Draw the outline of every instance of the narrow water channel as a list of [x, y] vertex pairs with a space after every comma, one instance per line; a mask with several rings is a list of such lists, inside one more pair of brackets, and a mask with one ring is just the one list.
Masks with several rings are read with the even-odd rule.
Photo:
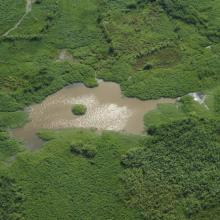
[[[127, 98], [122, 95], [118, 84], [111, 82], [103, 82], [101, 81], [98, 87], [92, 89], [80, 84], [71, 85], [64, 88], [54, 94], [47, 97], [42, 103], [33, 105], [29, 109], [30, 121], [24, 127], [15, 129], [12, 131], [14, 136], [25, 141], [30, 148], [37, 148], [41, 143], [40, 139], [36, 136], [36, 132], [40, 129], [57, 129], [77, 127], [88, 128], [96, 128], [99, 130], [107, 130], [122, 131], [137, 134], [144, 132], [143, 118], [144, 114], [156, 108], [159, 103], [174, 103], [175, 99], [163, 99], [146, 101], [142, 101], [135, 98]], [[87, 111], [85, 115], [81, 116], [75, 116], [71, 111], [73, 104], [79, 104], [77, 103], [86, 105]]]

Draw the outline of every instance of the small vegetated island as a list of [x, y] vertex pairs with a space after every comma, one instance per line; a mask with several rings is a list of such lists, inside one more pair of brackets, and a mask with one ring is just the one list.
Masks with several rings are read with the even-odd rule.
[[74, 104], [72, 108], [72, 112], [74, 115], [78, 115], [78, 116], [86, 114], [87, 108], [85, 105], [81, 104], [75, 104], [75, 106]]
[[[153, 220], [219, 220], [220, 212], [220, 43], [220, 0], [89, 0], [40, 0], [34, 1], [16, 0], [0, 0], [0, 220], [25, 219], [30, 220], [77, 219]], [[28, 117], [24, 109], [33, 103], [37, 103], [67, 85], [80, 82], [89, 87], [97, 86], [97, 78], [118, 83], [125, 96], [138, 98], [142, 100], [157, 99], [163, 97], [178, 98], [177, 104], [162, 104], [155, 110], [145, 115], [144, 120], [146, 131], [145, 135], [135, 135], [104, 131], [100, 133], [93, 130], [73, 129], [38, 131], [39, 136], [44, 140], [44, 144], [39, 151], [33, 152], [26, 149], [25, 144], [10, 135], [10, 129], [24, 125]], [[86, 113], [85, 106], [74, 106], [73, 113], [78, 115]], [[199, 103], [192, 92], [197, 92], [203, 98]], [[65, 50], [68, 57], [59, 53]]]

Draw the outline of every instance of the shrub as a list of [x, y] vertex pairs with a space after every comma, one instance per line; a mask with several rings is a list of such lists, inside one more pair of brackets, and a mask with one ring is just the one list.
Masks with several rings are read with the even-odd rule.
[[79, 143], [72, 143], [70, 149], [71, 153], [77, 154], [78, 155], [82, 155], [83, 157], [90, 158], [94, 158], [97, 152], [96, 147], [90, 146], [92, 145], [85, 144], [81, 142], [77, 142]]
[[76, 104], [72, 107], [72, 111], [74, 115], [84, 115], [86, 113], [87, 109], [85, 105], [80, 104]]
[[146, 64], [143, 69], [145, 70], [149, 70], [153, 68], [153, 65], [151, 64]]
[[88, 146], [87, 146], [81, 150], [83, 151], [82, 154], [82, 155], [88, 158], [92, 158], [95, 157], [95, 156], [97, 152], [96, 147]]
[[98, 86], [98, 83], [96, 79], [94, 78], [88, 78], [90, 79], [86, 79], [84, 82], [85, 86], [90, 87], [88, 88], [93, 88]]

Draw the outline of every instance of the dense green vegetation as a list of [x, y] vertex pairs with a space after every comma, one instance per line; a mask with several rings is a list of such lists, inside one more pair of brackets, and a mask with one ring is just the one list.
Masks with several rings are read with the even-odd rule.
[[219, 114], [220, 112], [220, 89], [216, 89], [218, 90], [214, 92], [214, 109], [215, 113]]
[[16, 0], [18, 1], [10, 0], [1, 0], [0, 3], [0, 28], [0, 35], [4, 34], [7, 31], [20, 19], [25, 12], [25, 1], [23, 0]]
[[[194, 117], [215, 118], [219, 118], [218, 114], [216, 114], [216, 110], [215, 109], [211, 109], [211, 103], [207, 105], [206, 103], [200, 104], [198, 102], [194, 101], [192, 97], [187, 95], [188, 96], [184, 96], [179, 100], [178, 100], [176, 104], [160, 104], [157, 109], [154, 110], [146, 114], [144, 118], [144, 121], [146, 128], [153, 126], [158, 126], [171, 123], [172, 122], [177, 121], [188, 118], [189, 117]], [[216, 99], [214, 102], [215, 107], [219, 103]], [[210, 98], [209, 96], [207, 99], [206, 97], [206, 102], [209, 102]], [[213, 95], [211, 97], [213, 100]]]
[[[186, 1], [106, 1], [102, 4], [104, 9], [99, 20], [107, 41], [114, 50], [113, 58], [103, 61], [104, 69], [100, 71], [100, 76], [108, 80], [113, 80], [120, 83], [124, 93], [128, 96], [137, 97], [143, 99], [149, 99], [163, 97], [174, 97], [181, 96], [191, 91], [201, 91], [219, 84], [219, 76], [218, 71], [219, 67], [219, 46], [218, 29], [216, 23], [219, 22], [215, 12], [219, 9], [217, 1], [212, 1], [208, 3], [205, 1]], [[203, 26], [193, 22], [187, 22], [188, 19], [182, 18], [192, 11], [195, 11], [201, 17], [205, 17], [206, 21]], [[204, 31], [206, 27], [212, 28], [216, 33], [215, 40], [203, 34], [203, 32], [208, 33], [208, 30]], [[172, 15], [171, 11], [175, 11], [179, 16]], [[213, 12], [212, 16], [209, 16], [211, 10]]]
[[90, 146], [89, 144], [81, 143], [83, 142], [79, 142], [77, 143], [72, 143], [70, 149], [71, 152], [75, 154], [81, 155], [87, 158], [91, 158], [95, 157], [95, 156], [97, 152], [97, 150], [95, 146]]
[[[88, 86], [96, 86], [95, 76], [120, 83], [124, 93], [128, 96], [134, 96], [143, 99], [149, 99], [163, 97], [178, 97], [192, 91], [201, 91], [219, 84], [219, 34], [218, 29], [220, 8], [218, 1], [181, 1], [177, 0], [163, 1], [127, 1], [123, 0], [115, 1], [84, 0], [80, 2], [67, 0], [59, 1], [47, 0], [33, 3], [32, 10], [18, 27], [0, 41], [0, 52], [1, 94], [10, 96], [20, 107], [40, 100], [69, 83], [78, 82], [83, 82]], [[73, 57], [73, 62], [59, 61], [59, 54], [62, 49], [67, 49]], [[11, 4], [14, 10], [19, 13], [20, 7]], [[2, 11], [9, 7], [2, 3]], [[3, 19], [0, 25], [1, 29], [5, 28]], [[193, 22], [189, 22], [192, 17]]]
[[16, 185], [16, 183], [14, 179], [5, 176], [1, 176], [0, 179], [0, 199], [1, 197], [0, 206], [0, 219], [3, 220], [15, 220], [15, 219], [19, 220], [23, 219], [22, 210], [22, 204], [24, 200], [24, 197], [22, 193], [22, 189]]
[[220, 195], [219, 190], [219, 156], [220, 143], [219, 142], [219, 123], [211, 120], [190, 118], [176, 122], [157, 128], [153, 127], [149, 129], [149, 133], [154, 137], [145, 141], [142, 147], [129, 151], [122, 159], [122, 163], [127, 169], [122, 179], [125, 186], [125, 200], [130, 206], [140, 208], [145, 219], [194, 219], [197, 213], [204, 209], [218, 208]]
[[[130, 148], [136, 145], [139, 141], [138, 137], [121, 136], [113, 133], [105, 133], [99, 135], [92, 131], [74, 130], [66, 130], [64, 131], [41, 131], [40, 136], [45, 140], [49, 140], [42, 149], [36, 152], [20, 154], [12, 165], [8, 168], [11, 178], [15, 178], [22, 187], [22, 191], [25, 196], [23, 203], [23, 215], [28, 219], [63, 219], [68, 220], [77, 219], [81, 220], [88, 219], [96, 219], [100, 220], [105, 219], [139, 219], [139, 214], [135, 209], [127, 208], [119, 196], [122, 186], [120, 182], [119, 176], [123, 170], [120, 164], [120, 157]], [[97, 148], [96, 157], [88, 158], [71, 152], [72, 146], [79, 146], [80, 142], [83, 147]]]
[[65, 214], [65, 219], [158, 219], [193, 219], [205, 212], [211, 210], [211, 214], [218, 219], [217, 213], [219, 202], [219, 153], [220, 145], [219, 122], [206, 119], [189, 118], [157, 127], [152, 127], [148, 130], [152, 137], [129, 136], [106, 132], [100, 135], [92, 131], [75, 130], [55, 131], [41, 131], [40, 136], [47, 141], [42, 149], [34, 153], [28, 152], [18, 155], [17, 159], [7, 169], [7, 173], [21, 185], [25, 199], [22, 203], [24, 208], [23, 215], [33, 219], [47, 219], [62, 218]]
[[[32, 8], [19, 25], [7, 35], [4, 34], [14, 26], [25, 13], [26, 0], [0, 0], [0, 220], [29, 219], [89, 219], [107, 219], [188, 220], [215, 220], [219, 219], [220, 191], [219, 183], [220, 143], [219, 123], [220, 117], [220, 28], [220, 0], [95, 0], [40, 0], [34, 1]], [[38, 133], [45, 142], [41, 150], [30, 152], [24, 148], [23, 144], [12, 138], [9, 129], [21, 126], [27, 121], [27, 116], [22, 109], [32, 103], [40, 102], [47, 96], [68, 84], [83, 82], [88, 88], [97, 86], [96, 78], [118, 82], [123, 93], [127, 96], [143, 99], [154, 99], [162, 97], [181, 97], [177, 103], [160, 105], [157, 109], [145, 115], [144, 122], [149, 135], [136, 136], [105, 132], [101, 134], [86, 130], [42, 131]], [[205, 103], [201, 105], [185, 94], [199, 91], [207, 95]], [[72, 59], [60, 59], [63, 50], [67, 50]]]
[[75, 104], [74, 106], [73, 104], [72, 111], [74, 115], [84, 115], [86, 112], [87, 111], [87, 107], [85, 105], [79, 104]]

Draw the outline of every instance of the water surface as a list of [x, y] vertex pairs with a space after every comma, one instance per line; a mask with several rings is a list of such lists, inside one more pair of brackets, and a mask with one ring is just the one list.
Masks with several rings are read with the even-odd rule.
[[[71, 85], [64, 88], [54, 94], [47, 97], [42, 103], [33, 105], [29, 108], [30, 120], [24, 127], [13, 130], [13, 134], [17, 137], [24, 140], [30, 148], [36, 148], [41, 144], [41, 140], [36, 136], [36, 132], [40, 129], [59, 129], [76, 127], [89, 128], [96, 128], [99, 130], [107, 130], [122, 131], [130, 133], [139, 134], [144, 131], [143, 118], [144, 114], [156, 108], [159, 103], [173, 103], [176, 101], [172, 99], [163, 99], [146, 101], [142, 101], [135, 98], [127, 98], [122, 95], [118, 84], [110, 82], [103, 82], [101, 81], [98, 87], [92, 89], [80, 84]], [[84, 104], [87, 108], [86, 114], [82, 116], [74, 116], [71, 111], [72, 106], [77, 103]]]

